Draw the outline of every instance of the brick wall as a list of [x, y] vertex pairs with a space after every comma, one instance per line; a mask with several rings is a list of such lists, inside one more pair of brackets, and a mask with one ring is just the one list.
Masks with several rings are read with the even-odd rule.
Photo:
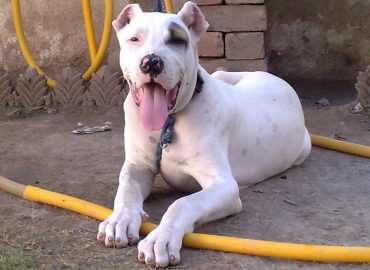
[[241, 71], [246, 70], [250, 71], [259, 70], [267, 71], [267, 61], [265, 55], [265, 44], [264, 33], [267, 27], [266, 12], [264, 0], [194, 0], [200, 7], [210, 25], [208, 32], [204, 35], [199, 44], [198, 49], [201, 60], [201, 64], [210, 72], [212, 72], [219, 68], [223, 68], [232, 71]]

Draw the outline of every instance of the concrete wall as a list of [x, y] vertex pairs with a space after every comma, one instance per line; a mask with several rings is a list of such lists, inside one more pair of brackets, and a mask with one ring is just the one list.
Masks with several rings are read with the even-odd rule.
[[[207, 57], [202, 59], [202, 63], [211, 71], [221, 66], [230, 70], [267, 70], [267, 64], [265, 59], [264, 48], [263, 32], [258, 32], [259, 36], [255, 36], [257, 31], [266, 30], [266, 12], [262, 0], [240, 0], [236, 1], [238, 5], [233, 5], [235, 1], [211, 0], [197, 0], [210, 23], [211, 34], [205, 36], [201, 43], [200, 54]], [[76, 68], [79, 72], [83, 72], [89, 65], [89, 58], [86, 42], [80, 1], [72, 0], [57, 1], [53, 0], [34, 0], [32, 1], [21, 1], [22, 14], [25, 34], [36, 61], [47, 73], [53, 77], [64, 67], [69, 66]], [[23, 72], [27, 66], [19, 50], [12, 19], [10, 0], [0, 0], [0, 23], [3, 27], [0, 33], [0, 67], [8, 73], [16, 75]], [[97, 38], [101, 36], [104, 12], [104, 0], [91, 0]], [[107, 62], [111, 69], [115, 71], [119, 70], [118, 57], [118, 45], [113, 30], [107, 58]], [[129, 1], [115, 0], [114, 5], [114, 18], [128, 2], [136, 2], [140, 4], [144, 11], [151, 11], [155, 3], [151, 0], [133, 0]], [[209, 55], [209, 47], [222, 46], [217, 55], [213, 54]], [[183, 6], [184, 0], [173, 1], [176, 12]], [[230, 25], [227, 29], [223, 27], [229, 24], [220, 23], [219, 16], [223, 17]], [[212, 38], [215, 34], [217, 43]], [[248, 5], [252, 3], [260, 5]]]
[[[57, 1], [53, 0], [34, 0], [32, 1], [21, 1], [21, 8], [26, 37], [36, 62], [53, 78], [63, 67], [70, 66], [75, 68], [80, 72], [84, 72], [90, 63], [86, 41], [80, 1], [72, 0]], [[220, 66], [232, 70], [266, 70], [267, 66], [264, 56], [264, 49], [263, 32], [258, 33], [262, 36], [255, 37], [254, 33], [250, 34], [246, 32], [233, 34], [233, 29], [237, 26], [237, 31], [260, 31], [266, 29], [266, 13], [263, 5], [254, 6], [247, 4], [254, 3], [262, 4], [264, 0], [243, 0], [238, 2], [245, 9], [241, 9], [234, 5], [228, 5], [222, 0], [197, 0], [196, 2], [201, 5], [210, 23], [210, 30], [217, 34], [219, 42], [222, 46], [219, 55], [206, 55], [202, 62], [209, 70], [213, 71]], [[0, 23], [1, 27], [0, 38], [0, 69], [4, 69], [7, 73], [17, 75], [25, 70], [27, 66], [19, 49], [15, 34], [11, 12], [11, 4], [9, 0], [0, 0]], [[98, 42], [101, 36], [104, 12], [104, 0], [91, 0], [96, 33]], [[119, 49], [113, 30], [107, 57], [107, 63], [114, 72], [119, 70], [118, 56]], [[151, 11], [155, 3], [151, 0], [114, 0], [114, 18], [128, 2], [138, 2], [144, 11]], [[200, 51], [201, 55], [206, 54], [204, 48], [218, 46], [213, 39], [208, 39], [212, 34], [202, 40], [203, 47]], [[239, 55], [241, 45], [251, 42], [259, 48], [246, 50], [248, 47], [244, 46], [247, 54]], [[219, 16], [231, 15], [224, 19], [231, 24], [230, 29], [221, 29], [226, 24], [220, 23]], [[186, 1], [178, 0], [174, 2], [175, 11], [179, 10]], [[220, 10], [226, 14], [220, 15]], [[239, 41], [244, 39], [244, 43]], [[227, 12], [228, 7], [231, 11]]]
[[[370, 62], [370, 0], [266, 0], [268, 15], [267, 45], [268, 49], [270, 71], [284, 77], [347, 79], [354, 80], [358, 71], [363, 70]], [[80, 1], [72, 0], [33, 0], [31, 1], [21, 1], [26, 36], [37, 62], [52, 75], [65, 66], [73, 66], [82, 72], [89, 66], [89, 58], [86, 43]], [[0, 0], [0, 68], [10, 73], [20, 73], [25, 70], [26, 64], [19, 50], [14, 31], [9, 0]], [[94, 15], [96, 32], [99, 40], [101, 34], [104, 11], [104, 0], [91, 0]], [[113, 31], [109, 49], [108, 62], [117, 67], [117, 57], [118, 45]], [[114, 17], [129, 0], [114, 0]], [[146, 0], [131, 1], [146, 4], [145, 10], [149, 10], [153, 2]], [[175, 6], [177, 10], [184, 0], [174, 0]]]
[[[71, 66], [76, 67], [79, 71], [83, 71], [90, 65], [86, 40], [80, 1], [72, 0], [65, 0], [61, 1], [51, 0], [33, 0], [31, 1], [21, 1], [21, 8], [26, 37], [35, 59], [39, 65], [52, 74], [66, 66]], [[20, 73], [26, 68], [26, 64], [18, 48], [17, 40], [15, 35], [11, 11], [11, 1], [7, 0], [0, 0], [0, 67], [10, 73], [15, 72]], [[104, 10], [104, 1], [100, 0], [91, 0], [93, 12], [94, 22], [97, 40], [100, 41], [103, 24]], [[114, 18], [129, 1], [122, 0], [114, 0]], [[111, 39], [109, 51], [113, 51], [118, 47], [113, 30]]]
[[270, 0], [266, 2], [268, 13], [268, 33], [269, 71], [284, 77], [327, 79], [343, 79], [354, 80], [359, 70], [364, 70], [366, 66], [370, 64], [370, 0]]

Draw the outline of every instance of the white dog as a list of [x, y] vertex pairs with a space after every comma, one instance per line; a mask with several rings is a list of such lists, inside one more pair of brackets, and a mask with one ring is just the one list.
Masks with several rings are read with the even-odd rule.
[[305, 126], [301, 104], [294, 90], [283, 80], [264, 72], [217, 72], [210, 75], [198, 64], [197, 43], [209, 25], [199, 9], [193, 2], [187, 2], [178, 14], [144, 13], [136, 3], [125, 7], [113, 24], [121, 47], [120, 66], [131, 90], [124, 104], [125, 116], [125, 127], [124, 134], [126, 158], [120, 174], [118, 191], [115, 198], [113, 215], [100, 224], [97, 238], [109, 247], [121, 247], [139, 242], [139, 230], [142, 220], [148, 216], [143, 210], [143, 202], [150, 193], [155, 175], [160, 173], [169, 185], [192, 194], [177, 200], [168, 208], [158, 227], [138, 244], [138, 258], [140, 262], [161, 267], [177, 264], [180, 260], [180, 251], [184, 234], [193, 232], [194, 226], [241, 212], [242, 207], [238, 187], [257, 183], [303, 162], [311, 150], [310, 138]]

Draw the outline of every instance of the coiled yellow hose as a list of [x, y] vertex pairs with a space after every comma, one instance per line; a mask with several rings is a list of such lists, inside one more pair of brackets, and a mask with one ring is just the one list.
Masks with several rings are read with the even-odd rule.
[[[109, 40], [111, 32], [111, 24], [113, 17], [113, 5], [112, 0], [105, 0], [105, 11], [103, 31], [101, 42], [98, 50], [96, 46], [95, 36], [92, 19], [90, 2], [88, 1], [82, 0], [82, 3], [85, 26], [90, 57], [92, 61], [90, 66], [82, 76], [84, 80], [88, 80], [94, 72], [96, 72], [100, 67], [102, 63], [109, 44]], [[33, 57], [30, 49], [28, 46], [24, 33], [20, 7], [20, 0], [12, 0], [12, 9], [14, 25], [19, 45], [22, 53], [28, 65], [36, 69], [40, 74], [44, 74], [47, 79], [48, 86], [54, 88], [55, 86], [55, 80], [48, 76], [36, 62]]]

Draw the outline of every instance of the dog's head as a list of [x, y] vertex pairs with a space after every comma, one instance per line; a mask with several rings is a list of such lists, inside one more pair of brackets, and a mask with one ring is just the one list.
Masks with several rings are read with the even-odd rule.
[[208, 28], [208, 24], [200, 10], [194, 3], [187, 1], [178, 14], [150, 13], [143, 12], [137, 4], [133, 4], [126, 6], [113, 23], [121, 49], [120, 56], [120, 65], [124, 76], [130, 87], [131, 96], [139, 109], [142, 123], [149, 130], [161, 130], [169, 114], [183, 109], [189, 102], [193, 94], [196, 82], [198, 65], [197, 44], [201, 36]]

